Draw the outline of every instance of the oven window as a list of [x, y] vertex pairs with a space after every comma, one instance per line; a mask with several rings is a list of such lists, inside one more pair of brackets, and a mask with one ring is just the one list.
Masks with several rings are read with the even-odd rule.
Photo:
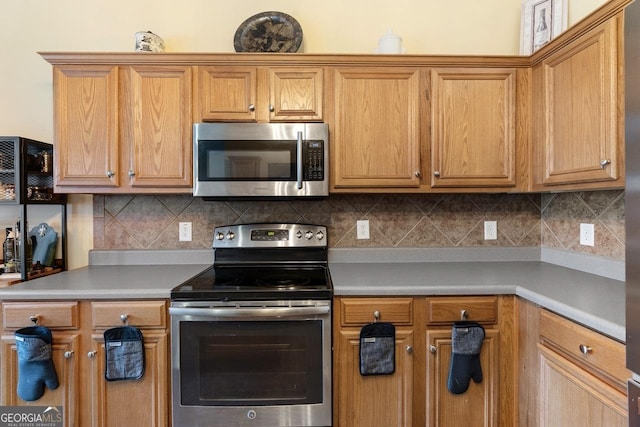
[[223, 180], [228, 181], [296, 181], [296, 140], [261, 141], [239, 140], [228, 141], [218, 140], [211, 141], [200, 141], [198, 145], [199, 164], [206, 166], [199, 168], [199, 179], [211, 181]]
[[322, 320], [310, 320], [306, 321], [238, 321], [180, 322], [180, 384], [182, 405], [215, 406], [265, 405], [280, 405], [321, 403], [323, 390], [322, 340]]

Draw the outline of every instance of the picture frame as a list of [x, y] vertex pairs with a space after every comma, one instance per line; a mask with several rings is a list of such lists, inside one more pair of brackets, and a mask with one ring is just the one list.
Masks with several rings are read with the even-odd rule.
[[567, 10], [568, 4], [568, 0], [522, 0], [521, 28], [520, 49], [520, 55], [530, 55], [548, 43], [567, 28], [567, 21], [568, 15]]

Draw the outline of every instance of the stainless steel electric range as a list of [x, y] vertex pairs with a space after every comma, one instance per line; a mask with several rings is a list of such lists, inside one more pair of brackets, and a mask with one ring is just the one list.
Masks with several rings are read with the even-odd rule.
[[172, 290], [171, 303], [173, 425], [177, 427], [220, 426], [292, 427], [331, 426], [331, 300], [333, 292], [327, 258], [327, 231], [325, 226], [302, 224], [248, 224], [216, 227], [213, 238], [214, 261], [211, 267]]

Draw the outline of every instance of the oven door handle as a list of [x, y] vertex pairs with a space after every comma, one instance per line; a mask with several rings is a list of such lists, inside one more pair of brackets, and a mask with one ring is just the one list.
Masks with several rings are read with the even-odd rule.
[[193, 307], [170, 307], [169, 310], [170, 315], [185, 316], [197, 316], [220, 317], [236, 318], [251, 317], [268, 317], [272, 318], [294, 316], [324, 315], [330, 313], [330, 306], [307, 307], [247, 307], [240, 307], [236, 308], [224, 307], [199, 308]]

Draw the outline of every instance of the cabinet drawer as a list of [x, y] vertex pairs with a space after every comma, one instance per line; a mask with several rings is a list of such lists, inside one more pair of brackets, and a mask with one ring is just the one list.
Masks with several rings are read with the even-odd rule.
[[403, 325], [411, 325], [413, 317], [413, 298], [355, 298], [353, 299], [341, 299], [340, 302], [342, 325], [362, 325], [376, 321], [375, 313], [379, 314], [377, 320], [383, 322], [388, 322]]
[[111, 301], [107, 302], [91, 302], [92, 322], [93, 328], [109, 328], [123, 325], [124, 324], [141, 328], [166, 328], [167, 306], [166, 301]]
[[427, 324], [450, 324], [457, 321], [466, 320], [492, 324], [497, 322], [497, 296], [491, 296], [487, 297], [449, 297], [427, 298]]
[[540, 317], [540, 332], [542, 344], [561, 354], [590, 371], [595, 375], [608, 382], [615, 387], [626, 390], [626, 382], [630, 374], [625, 367], [626, 363], [625, 348], [623, 344], [553, 313], [542, 309]]
[[42, 303], [38, 302], [12, 302], [2, 304], [3, 312], [3, 327], [6, 329], [16, 329], [29, 326], [36, 324], [32, 318], [36, 320], [38, 325], [45, 326], [51, 329], [77, 329], [79, 326], [79, 315], [78, 317], [79, 306], [77, 302], [46, 302]]

